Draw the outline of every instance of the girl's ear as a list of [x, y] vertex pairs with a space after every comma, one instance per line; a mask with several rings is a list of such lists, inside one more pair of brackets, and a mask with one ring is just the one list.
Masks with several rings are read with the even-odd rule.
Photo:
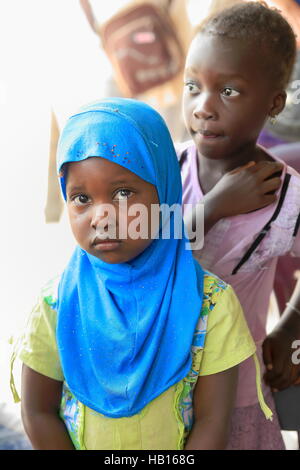
[[285, 91], [279, 91], [281, 92], [277, 92], [273, 99], [272, 106], [269, 112], [269, 116], [274, 118], [276, 116], [284, 109], [286, 101], [287, 95]]

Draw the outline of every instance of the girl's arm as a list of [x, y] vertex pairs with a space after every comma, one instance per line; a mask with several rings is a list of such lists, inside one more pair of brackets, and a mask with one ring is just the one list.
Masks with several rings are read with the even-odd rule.
[[225, 449], [228, 438], [231, 414], [234, 404], [237, 385], [238, 373], [238, 365], [222, 372], [205, 376], [199, 376], [195, 389], [193, 402], [194, 412], [194, 422], [192, 430], [188, 438], [185, 448], [187, 450], [218, 450]]
[[62, 382], [50, 378], [36, 372], [27, 366], [23, 364], [22, 373], [22, 392], [21, 411], [23, 424], [26, 432], [35, 450], [75, 450], [63, 421], [58, 416], [62, 393]]
[[[204, 202], [204, 235], [221, 219], [227, 217], [245, 213], [262, 208], [276, 201], [277, 197], [274, 193], [278, 190], [281, 184], [281, 179], [277, 176], [272, 178], [272, 175], [282, 170], [283, 165], [279, 162], [262, 161], [258, 163], [250, 162], [246, 165], [225, 174], [212, 189], [204, 197], [201, 202]], [[193, 227], [196, 226], [197, 217], [195, 210], [185, 214], [184, 220], [186, 225], [187, 233], [191, 234], [190, 239], [193, 240]]]
[[290, 300], [278, 323], [270, 334], [268, 335], [263, 344], [263, 357], [266, 368], [266, 372], [264, 377], [267, 384], [274, 390], [282, 390], [299, 381], [300, 375], [300, 364], [293, 360], [293, 354], [295, 351], [294, 341], [300, 340], [300, 280], [298, 280]]

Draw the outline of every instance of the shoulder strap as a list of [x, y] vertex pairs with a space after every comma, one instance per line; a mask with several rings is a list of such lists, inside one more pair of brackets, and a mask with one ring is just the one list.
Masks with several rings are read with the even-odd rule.
[[180, 168], [181, 169], [183, 164], [185, 161], [187, 157], [187, 148], [180, 152], [180, 154], [178, 156], [178, 160]]
[[[271, 218], [263, 228], [255, 240], [237, 265], [232, 271], [232, 275], [236, 274], [243, 264], [248, 260], [264, 238], [270, 229], [272, 223], [278, 216], [282, 207], [287, 191], [291, 176], [290, 174], [286, 174], [283, 184], [278, 204]], [[300, 224], [300, 219], [298, 224]]]
[[296, 237], [300, 226], [300, 212], [297, 218], [293, 234], [293, 237]]

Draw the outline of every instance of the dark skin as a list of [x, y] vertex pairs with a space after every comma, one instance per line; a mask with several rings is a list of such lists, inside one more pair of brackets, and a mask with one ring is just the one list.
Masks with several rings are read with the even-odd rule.
[[226, 448], [229, 430], [231, 414], [234, 406], [235, 396], [235, 391], [237, 386], [238, 372], [238, 366], [219, 373], [205, 376], [199, 376], [195, 389], [193, 406], [194, 412], [194, 423], [186, 444], [185, 450], [221, 450]]
[[[266, 181], [267, 177], [280, 170], [280, 166], [269, 157], [256, 143], [260, 132], [267, 118], [276, 116], [284, 108], [286, 97], [285, 91], [274, 83], [263, 68], [263, 58], [246, 43], [201, 33], [194, 39], [187, 57], [185, 75], [185, 87], [183, 103], [185, 123], [197, 147], [199, 162], [199, 182], [204, 194], [205, 214], [205, 233], [221, 218], [257, 210], [276, 201], [277, 194], [270, 195], [266, 193], [279, 189], [281, 183], [279, 176]], [[291, 347], [294, 340], [300, 338], [300, 316], [288, 306], [275, 329], [268, 335], [263, 344], [264, 361], [266, 366], [265, 381], [274, 390], [281, 390], [296, 382], [300, 372], [300, 366], [292, 364], [291, 358], [293, 351]], [[296, 287], [290, 303], [300, 310], [300, 285]]]
[[201, 162], [199, 169], [199, 180], [204, 193], [209, 192], [222, 177], [226, 173], [243, 166], [250, 162], [272, 161], [264, 151], [256, 145], [257, 138], [268, 116], [275, 116], [283, 109], [285, 102], [285, 91], [277, 90], [270, 92], [269, 80], [261, 80], [262, 69], [257, 66], [258, 59], [256, 53], [252, 51], [250, 47], [236, 41], [219, 39], [213, 36], [199, 35], [193, 42], [187, 57], [185, 76], [184, 105], [184, 116], [187, 127], [192, 136], [197, 148]]
[[[202, 200], [205, 208], [204, 217], [204, 233], [207, 234], [217, 221], [224, 217], [228, 217], [253, 211], [259, 209], [275, 202], [278, 196], [275, 192], [281, 187], [281, 181], [280, 177], [272, 177], [270, 176], [283, 168], [281, 162], [262, 162], [256, 163], [252, 161], [243, 166], [225, 174], [209, 192], [205, 194]], [[185, 223], [188, 229], [192, 226], [193, 220], [196, 216], [194, 211], [185, 215]]]
[[[272, 387], [274, 391], [282, 390], [293, 384], [300, 384], [299, 365], [292, 363], [291, 358], [293, 352], [292, 345], [293, 341], [300, 338], [299, 329], [300, 315], [294, 312], [291, 308], [287, 306], [282, 317], [274, 329], [267, 337], [264, 342], [263, 349], [263, 356], [266, 366], [265, 379], [266, 383]], [[300, 280], [299, 279], [295, 288], [289, 303], [292, 305], [299, 305]]]
[[[186, 125], [196, 144], [201, 162], [199, 166], [199, 181], [204, 194], [205, 214], [205, 234], [221, 218], [245, 213], [262, 208], [275, 202], [277, 198], [276, 192], [282, 183], [279, 177], [267, 178], [281, 170], [282, 165], [274, 161], [255, 144], [267, 116], [274, 116], [282, 110], [285, 102], [285, 92], [279, 89], [270, 95], [268, 83], [261, 83], [259, 78], [262, 71], [256, 72], [256, 58], [251, 51], [245, 51], [245, 46], [232, 52], [231, 41], [218, 43], [218, 39], [201, 35], [193, 43], [187, 58], [185, 75], [184, 106], [184, 114]], [[204, 136], [208, 131], [215, 132], [217, 137]], [[263, 111], [257, 112], [260, 104], [263, 104]], [[248, 88], [250, 83], [255, 83], [255, 87]], [[242, 67], [245, 73], [239, 72]]]
[[[194, 424], [185, 446], [185, 450], [220, 450], [226, 448], [231, 414], [234, 404], [238, 373], [238, 365], [223, 372], [206, 376], [200, 376], [197, 382], [194, 393]], [[63, 383], [40, 374], [23, 364], [22, 375], [22, 400], [21, 407], [23, 424], [26, 432], [35, 450], [75, 450], [64, 423], [58, 416]]]
[[[67, 175], [67, 206], [69, 218], [73, 234], [79, 245], [90, 254], [108, 263], [123, 263], [133, 259], [145, 250], [150, 244], [151, 222], [150, 217], [152, 204], [160, 204], [155, 186], [141, 179], [137, 175], [116, 163], [97, 157], [92, 157], [80, 162], [69, 163]], [[140, 225], [147, 225], [149, 230], [146, 238], [131, 239], [129, 232], [129, 228], [136, 218], [136, 215], [127, 215], [126, 207], [122, 211], [123, 203], [127, 203], [128, 212], [133, 204], [143, 204], [147, 209], [148, 217]], [[94, 244], [95, 239], [110, 230], [117, 235], [109, 238], [117, 243], [111, 250], [102, 251], [100, 247]], [[116, 219], [104, 213], [103, 207], [108, 205], [116, 213]], [[120, 220], [127, 229], [124, 238], [119, 236]]]
[[75, 450], [63, 421], [59, 417], [59, 408], [61, 400], [62, 388], [62, 382], [50, 378], [36, 372], [27, 366], [23, 364], [22, 371], [22, 392], [21, 411], [23, 424], [26, 432], [35, 450]]
[[[92, 243], [97, 233], [105, 227], [100, 216], [101, 204], [110, 204], [117, 207], [125, 197], [128, 201], [128, 207], [134, 203], [144, 203], [149, 209], [151, 204], [158, 202], [156, 188], [117, 164], [100, 158], [93, 157], [83, 161], [70, 164], [68, 168], [67, 181], [67, 199], [68, 211], [74, 236], [81, 247], [91, 254], [108, 263], [116, 263], [123, 262], [133, 259], [151, 243], [151, 239], [136, 240], [130, 239], [122, 240], [120, 244], [110, 250], [102, 251], [94, 247]], [[61, 400], [62, 383], [38, 373], [23, 364], [22, 379], [22, 417], [25, 429], [35, 449], [63, 449], [70, 450], [74, 449], [65, 426], [58, 414]], [[207, 376], [199, 377], [194, 394], [195, 422], [186, 447], [188, 449], [222, 449], [226, 446], [231, 412], [233, 407], [237, 383], [238, 365], [223, 372]], [[132, 222], [132, 217], [128, 216], [125, 220], [128, 225]], [[117, 216], [116, 225], [120, 222]]]

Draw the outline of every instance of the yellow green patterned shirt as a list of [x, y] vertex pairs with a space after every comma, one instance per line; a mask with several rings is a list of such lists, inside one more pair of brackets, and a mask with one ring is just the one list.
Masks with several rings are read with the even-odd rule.
[[210, 273], [206, 273], [204, 279], [204, 299], [193, 341], [192, 352], [192, 367], [187, 377], [166, 391], [150, 403], [139, 413], [131, 417], [117, 418], [109, 418], [90, 409], [79, 402], [69, 389], [65, 382], [60, 363], [56, 342], [56, 312], [53, 307], [56, 299], [56, 287], [54, 282], [45, 289], [30, 316], [27, 327], [19, 344], [17, 353], [22, 362], [37, 372], [53, 379], [64, 382], [60, 415], [64, 421], [76, 449], [139, 450], [163, 450], [182, 449], [193, 424], [193, 391], [199, 375], [206, 375], [218, 373], [237, 365], [254, 354], [256, 348], [249, 331], [239, 302], [231, 286], [222, 281]]

